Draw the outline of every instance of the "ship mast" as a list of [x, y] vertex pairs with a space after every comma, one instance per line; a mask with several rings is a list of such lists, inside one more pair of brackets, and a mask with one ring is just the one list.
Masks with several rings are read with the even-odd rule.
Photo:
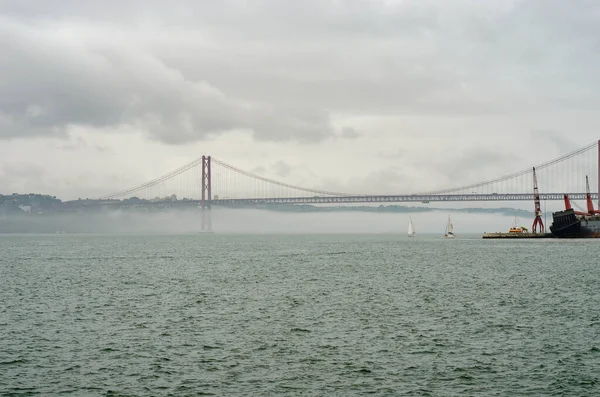
[[535, 217], [532, 228], [532, 232], [536, 234], [538, 225], [539, 225], [540, 229], [540, 233], [544, 233], [545, 229], [544, 230], [544, 225], [542, 219], [542, 215], [538, 185], [535, 167], [533, 169], [534, 195], [535, 213]]
[[586, 176], [586, 192], [587, 210], [590, 215], [592, 215], [600, 212], [595, 210], [591, 196], [590, 190], [589, 179], [587, 175]]

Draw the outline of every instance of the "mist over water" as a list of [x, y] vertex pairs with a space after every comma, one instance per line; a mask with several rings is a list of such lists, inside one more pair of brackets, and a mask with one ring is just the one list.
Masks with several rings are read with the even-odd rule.
[[[198, 210], [176, 210], [151, 212], [121, 211], [110, 211], [70, 214], [35, 216], [12, 216], [0, 218], [0, 233], [85, 233], [184, 234], [202, 232], [203, 216], [206, 225], [211, 224], [211, 230], [217, 233], [243, 233], [247, 234], [282, 233], [308, 234], [313, 233], [381, 233], [406, 234], [410, 217], [412, 217], [417, 233], [443, 234], [448, 217], [450, 214], [457, 234], [466, 234], [496, 231], [506, 231], [514, 223], [515, 217], [492, 213], [486, 214], [449, 211], [414, 212], [410, 213], [345, 211], [336, 212], [286, 212], [246, 209], [229, 209], [216, 208], [204, 214]], [[519, 224], [531, 227], [531, 218], [519, 218]]]
[[487, 241], [476, 237], [447, 240], [440, 236], [332, 234], [290, 235], [198, 234], [186, 235], [4, 235], [0, 236], [0, 354], [0, 386], [5, 396], [72, 394], [90, 396], [214, 396], [397, 395], [439, 396], [542, 395], [591, 396], [600, 393], [600, 273], [598, 267], [598, 241], [533, 240], [529, 241]]

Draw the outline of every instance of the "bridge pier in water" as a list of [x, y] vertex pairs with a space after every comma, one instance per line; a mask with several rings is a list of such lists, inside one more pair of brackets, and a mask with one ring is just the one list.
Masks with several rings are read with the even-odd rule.
[[208, 232], [212, 231], [212, 213], [210, 210], [206, 209], [202, 209], [201, 212], [201, 230], [204, 231]]

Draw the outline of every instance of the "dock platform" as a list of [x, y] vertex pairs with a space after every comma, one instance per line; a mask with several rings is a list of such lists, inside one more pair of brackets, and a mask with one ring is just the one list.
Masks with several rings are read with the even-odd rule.
[[484, 239], [529, 239], [550, 238], [555, 238], [551, 233], [508, 233], [494, 232], [492, 233], [484, 233], [482, 237]]

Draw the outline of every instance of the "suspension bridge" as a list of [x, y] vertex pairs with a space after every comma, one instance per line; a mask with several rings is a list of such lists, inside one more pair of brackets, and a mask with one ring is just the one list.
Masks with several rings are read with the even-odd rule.
[[[195, 160], [157, 178], [134, 187], [103, 196], [98, 200], [103, 202], [134, 200], [156, 202], [177, 200], [197, 203], [203, 208], [209, 208], [214, 205], [293, 204], [378, 203], [460, 201], [533, 201], [533, 167], [482, 182], [427, 192], [399, 192], [399, 194], [389, 194], [337, 192], [299, 186], [272, 179], [238, 168], [212, 156], [203, 156]], [[547, 162], [535, 166], [540, 186], [540, 198], [544, 200], [562, 200], [565, 193], [575, 200], [583, 200], [586, 196], [585, 179], [588, 175], [592, 183], [592, 197], [597, 197], [600, 174], [600, 140]]]
[[[426, 192], [400, 192], [396, 194], [357, 193], [339, 192], [300, 186], [268, 178], [234, 166], [212, 156], [204, 156], [157, 178], [133, 187], [103, 196], [96, 200], [85, 200], [78, 205], [113, 207], [133, 206], [137, 207], [150, 206], [170, 207], [179, 206], [194, 206], [208, 211], [214, 206], [252, 206], [270, 204], [318, 204], [442, 202], [528, 201], [533, 202], [536, 196], [533, 187], [534, 166], [496, 178], [477, 183]], [[587, 200], [586, 176], [591, 180], [591, 197], [597, 200], [600, 183], [600, 140], [541, 164], [535, 165], [539, 187], [539, 200], [563, 200], [565, 193], [573, 200]]]

